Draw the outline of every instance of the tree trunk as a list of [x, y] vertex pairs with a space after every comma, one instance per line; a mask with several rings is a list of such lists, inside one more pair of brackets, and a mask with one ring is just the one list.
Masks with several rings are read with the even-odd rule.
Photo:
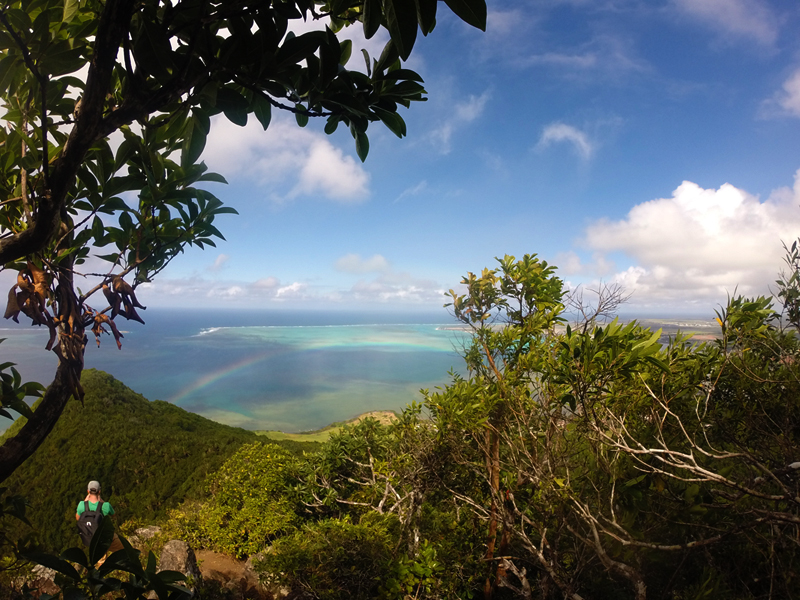
[[[500, 437], [496, 430], [489, 428], [486, 433], [488, 440], [489, 454], [486, 458], [486, 461], [492, 497], [490, 510], [489, 531], [487, 542], [487, 550], [485, 558], [489, 567], [491, 573], [491, 565], [494, 558], [494, 553], [496, 542], [498, 514], [497, 498], [499, 494], [500, 461], [499, 459]], [[485, 600], [491, 600], [496, 585], [496, 581], [492, 581], [491, 575], [488, 575], [484, 587], [484, 596]]]
[[15, 436], [7, 440], [0, 448], [0, 483], [6, 480], [26, 459], [32, 455], [52, 430], [71, 396], [73, 391], [73, 376], [80, 377], [80, 372], [74, 373], [74, 365], [70, 365], [65, 361], [60, 361], [55, 377], [32, 416]]

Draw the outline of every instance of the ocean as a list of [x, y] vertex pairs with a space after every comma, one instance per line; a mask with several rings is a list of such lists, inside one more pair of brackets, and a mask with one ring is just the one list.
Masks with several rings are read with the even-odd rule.
[[[163, 400], [219, 422], [256, 430], [309, 431], [374, 410], [399, 410], [422, 397], [419, 390], [436, 388], [450, 382], [449, 370], [464, 374], [460, 351], [468, 337], [445, 311], [415, 314], [362, 312], [160, 310], [150, 309], [142, 313], [147, 325], [119, 320], [118, 326], [124, 335], [122, 350], [118, 350], [111, 336], [102, 336], [100, 349], [90, 332], [85, 357], [85, 367], [104, 370], [150, 400]], [[47, 329], [6, 323], [0, 327], [0, 362], [14, 361], [23, 378], [48, 384], [58, 362], [53, 354], [44, 350], [48, 337]]]

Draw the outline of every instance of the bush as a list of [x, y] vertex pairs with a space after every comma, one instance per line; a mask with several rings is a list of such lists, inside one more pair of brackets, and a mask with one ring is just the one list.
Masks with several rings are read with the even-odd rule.
[[290, 536], [277, 540], [262, 560], [257, 562], [256, 568], [265, 580], [289, 587], [303, 597], [321, 600], [368, 599], [379, 597], [379, 589], [388, 572], [393, 571], [393, 532], [398, 521], [392, 517], [386, 517], [373, 513], [358, 524], [353, 524], [347, 519], [330, 519], [307, 525]]
[[294, 458], [292, 454], [273, 444], [259, 442], [244, 446], [223, 465], [220, 470], [209, 479], [208, 490], [210, 497], [204, 503], [188, 503], [179, 509], [171, 512], [168, 528], [177, 530], [182, 539], [197, 547], [206, 547], [241, 558], [261, 551], [276, 537], [292, 531], [298, 520], [291, 503], [284, 495], [289, 486], [289, 475]]

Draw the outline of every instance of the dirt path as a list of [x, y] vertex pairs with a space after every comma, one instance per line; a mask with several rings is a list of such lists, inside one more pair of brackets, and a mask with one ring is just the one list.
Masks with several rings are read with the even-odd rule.
[[221, 574], [228, 580], [238, 581], [244, 576], [245, 562], [233, 558], [223, 554], [207, 550], [199, 550], [195, 552], [199, 567], [204, 579], [212, 579], [219, 580], [219, 576], [215, 576], [214, 572]]

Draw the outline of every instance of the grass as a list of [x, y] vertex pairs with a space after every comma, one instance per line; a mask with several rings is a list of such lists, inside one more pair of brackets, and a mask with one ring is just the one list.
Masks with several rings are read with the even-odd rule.
[[290, 433], [273, 430], [258, 430], [253, 433], [255, 433], [273, 440], [289, 440], [303, 442], [324, 442], [337, 433], [346, 425], [353, 425], [366, 418], [371, 417], [376, 419], [385, 424], [389, 422], [396, 417], [396, 413], [392, 411], [372, 411], [358, 416], [348, 421], [333, 423], [321, 429], [307, 432]]

